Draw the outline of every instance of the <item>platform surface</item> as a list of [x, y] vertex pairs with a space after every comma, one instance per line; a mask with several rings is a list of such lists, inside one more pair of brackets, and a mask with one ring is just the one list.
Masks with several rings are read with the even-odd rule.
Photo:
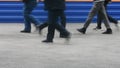
[[47, 28], [46, 28], [42, 31], [42, 35], [39, 35], [35, 30], [33, 26], [32, 29], [32, 33], [28, 34], [20, 33], [20, 30], [22, 30], [24, 26], [22, 23], [20, 24], [15, 23], [3, 24], [1, 22], [0, 27], [0, 68], [120, 68], [120, 31], [113, 25], [115, 24], [111, 24], [111, 26], [113, 30], [113, 34], [111, 35], [106, 35], [100, 34], [105, 31], [104, 24], [102, 30], [100, 30], [96, 31], [92, 29], [97, 25], [95, 23], [90, 25], [85, 35], [81, 34], [75, 30], [78, 28], [80, 28], [84, 25], [83, 24], [77, 23], [78, 24], [70, 23], [72, 24], [67, 24], [67, 29], [72, 33], [72, 37], [70, 41], [68, 43], [65, 39], [59, 38], [59, 34], [56, 30], [55, 38], [54, 39], [54, 43], [48, 44], [40, 42], [46, 38], [47, 30]]

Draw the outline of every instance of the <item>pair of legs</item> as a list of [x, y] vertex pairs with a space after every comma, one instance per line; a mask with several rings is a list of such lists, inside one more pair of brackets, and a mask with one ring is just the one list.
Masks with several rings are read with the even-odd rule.
[[37, 5], [37, 2], [26, 2], [28, 3], [24, 3], [24, 23], [25, 27], [24, 30], [23, 30], [20, 32], [26, 33], [30, 33], [31, 31], [31, 24], [32, 22], [35, 26], [40, 25], [40, 23], [37, 19], [33, 18], [35, 17], [31, 15], [32, 12]]
[[98, 12], [99, 10], [101, 12], [102, 18], [103, 20], [104, 18], [104, 23], [107, 30], [104, 32], [102, 33], [105, 34], [111, 34], [112, 32], [111, 28], [110, 27], [108, 18], [106, 14], [106, 12], [104, 6], [104, 2], [102, 1], [100, 2], [95, 2], [91, 10], [85, 23], [83, 27], [84, 28], [78, 29], [77, 28], [78, 31], [84, 34], [85, 34], [86, 30], [91, 22], [93, 18]]
[[[105, 1], [104, 4], [105, 9], [107, 14], [107, 16], [110, 22], [115, 24], [116, 26], [118, 24], [117, 20], [112, 17], [109, 15], [108, 16], [107, 9], [108, 1]], [[97, 27], [94, 29], [101, 29], [102, 19], [103, 21], [102, 17], [101, 13], [102, 14], [99, 10], [98, 12], [97, 19]]]
[[60, 16], [63, 11], [64, 10], [48, 10], [48, 23], [49, 21], [48, 25], [49, 23], [48, 28], [48, 32], [46, 40], [42, 41], [45, 42], [53, 42], [53, 41], [55, 30], [56, 29], [61, 33], [62, 33], [63, 36], [64, 34], [64, 38], [70, 38], [70, 33], [61, 25], [57, 22]]
[[[64, 12], [64, 10], [62, 10], [59, 17], [60, 19], [60, 23], [65, 29], [66, 25], [66, 16]], [[39, 29], [40, 34], [42, 32], [40, 31], [49, 25], [49, 22], [47, 21], [45, 22], [38, 27]], [[63, 37], [63, 35], [64, 34], [60, 33], [60, 37]]]

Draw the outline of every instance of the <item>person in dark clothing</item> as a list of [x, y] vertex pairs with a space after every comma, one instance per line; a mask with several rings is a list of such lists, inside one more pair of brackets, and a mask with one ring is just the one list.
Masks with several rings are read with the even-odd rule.
[[[104, 6], [106, 10], [107, 16], [110, 22], [115, 24], [116, 27], [118, 27], [118, 21], [112, 17], [107, 13], [107, 5], [112, 1], [110, 0], [105, 0], [104, 2]], [[100, 11], [99, 10], [97, 17], [97, 27], [93, 29], [95, 30], [100, 29], [101, 29], [102, 20], [103, 20], [101, 16], [102, 16]]]
[[32, 12], [37, 5], [37, 0], [22, 0], [24, 4], [24, 23], [25, 27], [24, 30], [21, 31], [21, 33], [31, 33], [31, 24], [32, 22], [35, 26], [36, 27], [40, 25], [40, 22], [31, 15]]
[[[65, 29], [66, 25], [66, 16], [64, 12], [64, 9], [60, 15], [60, 23]], [[45, 22], [38, 27], [39, 31], [39, 34], [41, 34], [41, 31], [46, 27], [49, 25], [48, 21]], [[60, 38], [64, 38], [64, 36], [61, 32], [60, 34]]]
[[41, 42], [49, 43], [53, 42], [54, 35], [55, 29], [56, 29], [65, 36], [64, 37], [64, 38], [69, 39], [70, 37], [70, 32], [69, 32], [62, 26], [58, 23], [57, 24], [58, 19], [61, 15], [62, 13], [65, 9], [65, 0], [44, 0], [44, 6], [46, 11], [47, 9], [48, 13], [48, 25], [49, 23], [48, 28], [48, 32], [46, 40], [44, 40]]
[[101, 34], [112, 34], [112, 29], [110, 27], [108, 17], [107, 17], [104, 5], [104, 1], [106, 0], [94, 0], [94, 4], [89, 14], [87, 19], [86, 20], [85, 24], [84, 24], [83, 28], [77, 29], [78, 32], [85, 34], [86, 32], [86, 30], [91, 22], [93, 18], [98, 12], [99, 10], [102, 14], [100, 15], [102, 15], [102, 19], [104, 19], [104, 23], [106, 28], [106, 31]]

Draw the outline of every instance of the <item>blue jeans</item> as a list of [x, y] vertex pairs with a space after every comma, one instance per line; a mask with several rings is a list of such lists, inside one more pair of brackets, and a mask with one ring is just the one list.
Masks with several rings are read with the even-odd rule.
[[40, 25], [40, 22], [31, 15], [32, 12], [37, 5], [37, 2], [27, 2], [29, 3], [24, 3], [24, 22], [25, 26], [24, 30], [27, 31], [31, 31], [31, 23], [33, 23], [36, 27], [36, 25]]

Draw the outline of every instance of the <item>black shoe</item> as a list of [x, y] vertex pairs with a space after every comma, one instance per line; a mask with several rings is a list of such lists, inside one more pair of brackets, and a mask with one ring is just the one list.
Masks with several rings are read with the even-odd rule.
[[40, 25], [38, 26], [37, 26], [39, 34], [42, 34], [42, 29], [45, 28], [41, 25]]
[[77, 31], [83, 34], [85, 34], [86, 30], [86, 28], [80, 28], [82, 29], [77, 29]]
[[37, 29], [40, 35], [42, 30], [41, 26], [42, 25], [37, 25], [36, 27], [36, 31]]
[[41, 33], [42, 29], [43, 29], [48, 26], [48, 22], [44, 22], [44, 23], [38, 26], [37, 25], [39, 32], [40, 35], [42, 32]]
[[97, 28], [93, 28], [93, 30], [100, 30], [102, 28], [100, 27], [95, 27]]
[[71, 33], [69, 31], [68, 34], [61, 37], [63, 38], [67, 39], [65, 40], [68, 41], [71, 39]]
[[51, 40], [44, 40], [41, 42], [48, 43], [53, 43], [53, 41]]
[[27, 31], [23, 30], [19, 32], [23, 33], [31, 33], [31, 31]]
[[60, 38], [66, 38], [66, 36], [64, 35], [60, 35]]
[[112, 34], [112, 30], [111, 29], [107, 29], [106, 31], [101, 34]]

